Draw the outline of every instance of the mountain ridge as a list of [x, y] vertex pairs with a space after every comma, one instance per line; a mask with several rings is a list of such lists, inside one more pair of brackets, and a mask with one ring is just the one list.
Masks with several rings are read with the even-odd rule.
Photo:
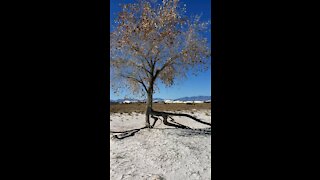
[[[211, 96], [191, 96], [189, 97], [183, 97], [175, 99], [172, 100], [186, 101], [202, 101], [211, 100]], [[142, 100], [131, 98], [126, 98], [122, 99], [118, 99], [114, 100], [110, 99], [110, 102], [122, 102], [127, 100], [128, 101], [144, 101], [146, 100]], [[173, 99], [169, 99], [157, 98], [153, 98], [153, 101], [158, 101], [171, 100]]]

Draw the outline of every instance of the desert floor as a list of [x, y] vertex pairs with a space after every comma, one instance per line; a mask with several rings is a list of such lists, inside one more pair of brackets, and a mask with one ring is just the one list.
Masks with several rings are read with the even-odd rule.
[[[173, 117], [176, 122], [189, 126], [194, 129], [178, 129], [164, 125], [161, 121], [157, 122], [154, 129], [142, 129], [133, 136], [122, 139], [113, 138], [114, 133], [110, 133], [110, 179], [115, 180], [142, 180], [155, 179], [178, 180], [207, 180], [211, 179], [211, 130], [210, 126], [204, 125], [185, 117]], [[110, 131], [123, 131], [143, 127], [144, 123], [145, 115], [140, 113], [132, 112], [127, 113], [111, 113], [110, 122]], [[179, 113], [187, 113], [207, 122], [211, 122], [211, 110], [207, 109], [192, 109], [179, 111]]]

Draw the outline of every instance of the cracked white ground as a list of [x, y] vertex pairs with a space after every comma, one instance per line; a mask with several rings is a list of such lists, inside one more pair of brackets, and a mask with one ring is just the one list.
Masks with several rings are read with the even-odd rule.
[[[176, 129], [172, 127], [166, 126], [161, 122], [157, 121], [154, 129], [142, 129], [134, 135], [120, 140], [112, 138], [112, 134], [110, 134], [110, 179], [115, 180], [142, 180], [155, 179], [178, 180], [207, 180], [211, 179], [211, 134], [199, 133], [186, 129]], [[129, 114], [112, 113], [110, 117], [110, 127], [111, 131], [121, 131], [144, 127], [145, 118], [144, 114], [133, 113]], [[193, 111], [180, 111], [180, 113], [187, 113], [207, 122], [211, 123], [211, 110], [195, 110]], [[192, 128], [200, 128], [207, 129], [209, 126], [197, 122], [191, 119], [184, 117], [173, 117], [176, 122], [186, 125]]]

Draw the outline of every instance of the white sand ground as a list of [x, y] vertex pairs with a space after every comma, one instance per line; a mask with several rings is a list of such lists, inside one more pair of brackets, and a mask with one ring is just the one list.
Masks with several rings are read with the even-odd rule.
[[[186, 129], [177, 129], [163, 125], [163, 123], [158, 121], [153, 130], [145, 129], [141, 130], [134, 135], [120, 140], [111, 137], [115, 134], [110, 133], [110, 179], [115, 180], [144, 180], [155, 179], [178, 180], [207, 180], [211, 179], [211, 134], [207, 134]], [[123, 114], [115, 113], [111, 114], [110, 123], [111, 131], [117, 131], [128, 130], [136, 128], [140, 128], [144, 126], [144, 114], [132, 113], [130, 116], [127, 112]], [[184, 117], [174, 117], [175, 121], [193, 128], [202, 128], [206, 129], [210, 127], [197, 122], [191, 119]], [[187, 113], [193, 115], [202, 120], [207, 122], [211, 122], [211, 110], [200, 110], [192, 112], [183, 111], [179, 113]]]

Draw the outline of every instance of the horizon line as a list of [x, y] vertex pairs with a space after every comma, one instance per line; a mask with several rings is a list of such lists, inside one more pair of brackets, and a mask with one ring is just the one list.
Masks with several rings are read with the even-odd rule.
[[[175, 98], [168, 98], [154, 97], [152, 98], [154, 99], [158, 98], [159, 99], [165, 99], [169, 100], [173, 99], [188, 98], [193, 97], [206, 96], [210, 96], [211, 98], [211, 95], [198, 95], [194, 96], [187, 96]], [[114, 100], [125, 99], [133, 99], [140, 100], [144, 100], [147, 98], [143, 99], [139, 98], [127, 97], [129, 98], [122, 97], [124, 98], [111, 99], [110, 97], [110, 100]]]

